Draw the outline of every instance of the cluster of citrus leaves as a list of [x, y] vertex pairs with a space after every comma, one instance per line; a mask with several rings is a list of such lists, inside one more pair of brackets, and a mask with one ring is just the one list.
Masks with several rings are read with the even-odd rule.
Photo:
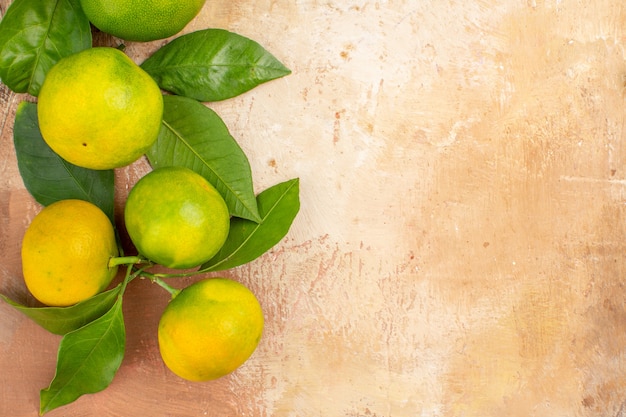
[[[199, 268], [197, 273], [230, 269], [252, 261], [266, 252], [286, 235], [299, 209], [299, 180], [295, 178], [275, 185], [255, 196], [248, 159], [221, 119], [206, 103], [228, 99], [247, 92], [260, 84], [289, 74], [290, 70], [257, 43], [240, 35], [222, 29], [205, 29], [179, 36], [161, 47], [140, 65], [165, 90], [162, 129], [156, 142], [146, 155], [152, 168], [175, 165], [188, 167], [207, 178], [222, 194], [232, 216], [229, 238], [218, 254]], [[48, 70], [61, 58], [93, 46], [92, 29], [77, 0], [15, 0], [0, 21], [0, 81], [16, 93], [27, 93], [31, 96], [19, 104], [14, 122], [14, 142], [19, 170], [25, 186], [37, 202], [45, 206], [59, 200], [77, 198], [92, 202], [103, 210], [115, 224], [114, 212], [115, 178], [113, 170], [96, 171], [74, 166], [56, 155], [42, 139], [38, 126], [36, 98]], [[125, 287], [134, 278], [148, 272], [129, 264], [124, 280], [115, 287], [71, 307], [28, 307], [1, 295], [2, 299], [52, 333], [63, 336], [59, 346], [55, 376], [48, 387], [40, 391], [40, 414], [75, 401], [80, 395], [101, 391], [110, 384], [124, 357], [125, 331], [122, 303]]]

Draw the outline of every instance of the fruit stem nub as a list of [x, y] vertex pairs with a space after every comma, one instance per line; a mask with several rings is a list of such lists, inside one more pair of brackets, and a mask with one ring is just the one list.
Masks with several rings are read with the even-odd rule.
[[181, 290], [172, 287], [161, 279], [155, 276], [151, 276], [150, 278], [152, 282], [157, 284], [163, 288], [171, 294], [173, 300], [181, 291]]
[[146, 260], [138, 256], [123, 256], [121, 257], [110, 257], [108, 264], [108, 268], [113, 268], [117, 266], [123, 265], [138, 264], [144, 263]]

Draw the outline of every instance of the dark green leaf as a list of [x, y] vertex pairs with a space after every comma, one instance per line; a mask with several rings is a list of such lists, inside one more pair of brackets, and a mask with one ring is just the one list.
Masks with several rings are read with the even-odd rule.
[[258, 205], [262, 220], [260, 224], [244, 219], [232, 218], [229, 235], [224, 245], [218, 254], [201, 267], [200, 271], [214, 271], [230, 269], [242, 265], [255, 259], [263, 254], [280, 241], [287, 233], [299, 210], [300, 205], [299, 198], [299, 181], [297, 178], [276, 185], [262, 192], [257, 198]]
[[230, 134], [225, 124], [215, 112], [195, 100], [184, 97], [165, 95], [164, 101], [163, 125], [157, 141], [146, 154], [153, 168], [176, 165], [188, 167], [203, 176], [216, 187], [226, 202], [232, 215], [260, 222], [258, 210], [254, 194], [251, 170], [248, 160], [245, 154]]
[[73, 402], [82, 395], [101, 391], [109, 386], [123, 359], [125, 346], [125, 329], [122, 310], [122, 296], [120, 295], [111, 309], [104, 315], [81, 328], [66, 334], [61, 341], [58, 352], [56, 374], [49, 387], [40, 391], [40, 415], [56, 408]]
[[80, 6], [79, 0], [15, 0], [8, 9], [0, 24], [0, 80], [12, 90], [19, 93], [27, 92], [36, 96], [49, 69], [62, 58], [90, 47], [92, 42], [90, 25]]
[[72, 198], [88, 201], [101, 208], [113, 222], [114, 218], [114, 170], [108, 170], [97, 171], [76, 166], [66, 161], [52, 151], [43, 139], [39, 130], [36, 104], [23, 102], [18, 107], [14, 124], [14, 138], [18, 167], [23, 181], [27, 189], [40, 204], [47, 205], [59, 200]]
[[184, 96], [206, 102], [222, 100], [237, 96], [265, 82], [288, 75], [291, 71], [256, 42], [240, 35], [219, 29], [206, 29], [180, 36], [158, 50], [140, 66], [155, 79], [162, 89]]
[[105, 314], [112, 307], [116, 300], [120, 291], [120, 285], [108, 291], [99, 294], [89, 299], [70, 307], [28, 307], [15, 302], [0, 293], [0, 298], [4, 299], [6, 302], [30, 318], [48, 331], [55, 334], [62, 335], [80, 328]]

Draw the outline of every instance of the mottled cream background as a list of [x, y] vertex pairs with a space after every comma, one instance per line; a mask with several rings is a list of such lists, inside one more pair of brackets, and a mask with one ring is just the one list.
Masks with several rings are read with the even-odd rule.
[[[249, 156], [258, 191], [293, 177], [301, 178], [301, 210], [287, 238], [263, 258], [228, 273], [254, 290], [266, 311], [266, 333], [253, 357], [234, 374], [211, 383], [188, 383], [172, 375], [161, 363], [156, 342], [156, 323], [167, 301], [165, 292], [145, 281], [133, 283], [126, 298], [127, 348], [125, 359], [111, 387], [49, 414], [53, 416], [317, 416], [375, 417], [626, 416], [626, 313], [625, 298], [626, 174], [625, 79], [626, 3], [616, 0], [472, 0], [397, 0], [361, 1], [211, 0], [185, 31], [214, 27], [226, 28], [258, 41], [294, 71], [290, 76], [264, 85], [238, 98], [213, 104]], [[37, 416], [38, 392], [53, 378], [58, 340], [3, 303], [0, 307], [0, 416]], [[17, 103], [25, 98], [0, 86], [0, 290], [21, 302], [32, 302], [20, 278], [20, 235], [39, 208], [25, 191], [17, 170], [12, 141], [12, 122]], [[148, 170], [144, 160], [118, 172], [118, 212], [131, 185]], [[162, 43], [128, 44], [127, 52], [139, 63]], [[11, 1], [0, 0], [1, 14]], [[115, 39], [100, 37], [99, 42], [111, 44]]]

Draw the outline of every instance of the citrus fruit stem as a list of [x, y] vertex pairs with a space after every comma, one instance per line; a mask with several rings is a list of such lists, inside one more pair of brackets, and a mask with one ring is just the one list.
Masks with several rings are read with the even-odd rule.
[[183, 278], [192, 277], [205, 272], [197, 270], [199, 271], [186, 272], [182, 273], [153, 273], [148, 276], [144, 274], [144, 275], [153, 280], [156, 278]]
[[152, 282], [157, 284], [163, 288], [171, 294], [173, 300], [181, 291], [181, 290], [172, 287], [159, 278], [154, 276], [150, 278]]
[[139, 256], [124, 256], [122, 257], [113, 257], [109, 259], [108, 266], [110, 268], [121, 265], [132, 265], [144, 263], [147, 261]]

